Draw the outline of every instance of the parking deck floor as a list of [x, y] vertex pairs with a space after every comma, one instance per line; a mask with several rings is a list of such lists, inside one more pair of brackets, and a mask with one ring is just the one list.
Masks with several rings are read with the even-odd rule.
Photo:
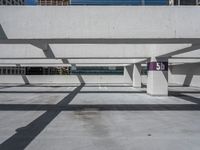
[[79, 85], [64, 85], [59, 84], [49, 85], [42, 84], [28, 85], [13, 85], [1, 84], [0, 89], [0, 150], [21, 150], [25, 149], [30, 150], [118, 150], [173, 150], [179, 149], [184, 150], [200, 150], [200, 88], [190, 87], [183, 87], [174, 85], [169, 87], [169, 97], [153, 97], [146, 94], [146, 88], [134, 88], [129, 85], [103, 85], [93, 84], [89, 85], [85, 84]]

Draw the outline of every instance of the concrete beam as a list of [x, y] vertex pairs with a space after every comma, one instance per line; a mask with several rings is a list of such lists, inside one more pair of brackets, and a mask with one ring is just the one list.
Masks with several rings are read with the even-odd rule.
[[[86, 64], [92, 65], [90, 64], [97, 65], [105, 64], [112, 65], [117, 65], [130, 64], [137, 63], [143, 61], [145, 61], [145, 59], [67, 59], [67, 63], [63, 63], [65, 64], [81, 64], [88, 65]], [[0, 64], [34, 64], [32, 65], [37, 64], [62, 64], [63, 62], [62, 59], [0, 59]]]
[[[183, 53], [172, 56], [172, 58], [199, 58], [200, 60], [200, 49], [199, 49], [195, 50]], [[200, 44], [199, 47], [200, 48]]]
[[114, 58], [145, 58], [150, 56], [148, 52], [148, 49], [151, 49], [151, 45], [131, 44], [50, 44], [50, 46], [55, 56], [55, 57], [62, 58], [68, 57], [69, 58]]
[[41, 49], [30, 44], [0, 44], [0, 52], [1, 50], [0, 58], [46, 58], [46, 57], [44, 53]]
[[173, 59], [169, 59], [168, 63], [169, 62], [171, 64], [178, 64], [191, 63], [200, 63], [200, 58], [198, 59], [190, 59], [178, 58], [180, 59], [176, 58], [176, 60], [174, 57]]
[[198, 18], [200, 18], [200, 8], [195, 6], [187, 7], [172, 7], [164, 6], [160, 7], [154, 6], [150, 7], [139, 6], [141, 7], [129, 6], [130, 7], [122, 6], [117, 7], [111, 6], [105, 7], [96, 6], [72, 7], [74, 6], [62, 7], [53, 6], [45, 7], [39, 6], [35, 7], [27, 6], [0, 6], [0, 22], [5, 34], [8, 39], [36, 39], [67, 38], [137, 38], [141, 39], [145, 38], [147, 39], [158, 38], [169, 39], [176, 38], [174, 39], [187, 38], [200, 38], [200, 30], [199, 26], [200, 22]]
[[156, 57], [162, 55], [168, 54], [168, 53], [177, 51], [178, 50], [186, 48], [191, 46], [191, 44], [50, 44], [50, 46], [56, 58], [57, 57], [61, 58], [63, 57], [74, 58], [78, 57], [79, 58], [133, 58], [131, 59], [137, 58], [141, 58]]
[[[38, 63], [34, 63], [36, 64], [30, 63], [31, 64], [25, 63], [27, 64], [20, 64], [20, 66], [27, 67], [68, 67], [73, 65], [69, 64], [52, 64], [44, 63], [46, 64]], [[131, 65], [129, 64], [76, 64], [76, 66], [81, 67], [117, 67], [117, 66], [119, 67]], [[8, 63], [8, 64], [4, 63], [5, 64], [0, 64], [0, 66], [5, 67], [3, 66], [8, 66], [13, 67], [11, 66], [16, 67], [17, 65], [18, 64], [14, 64]]]

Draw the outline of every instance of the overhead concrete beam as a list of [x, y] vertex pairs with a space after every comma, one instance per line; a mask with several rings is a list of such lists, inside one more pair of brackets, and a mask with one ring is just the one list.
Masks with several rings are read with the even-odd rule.
[[69, 58], [97, 58], [125, 58], [141, 58], [156, 57], [158, 56], [167, 54], [171, 52], [171, 53], [181, 49], [190, 47], [192, 45], [190, 44], [50, 44], [51, 49], [54, 53], [55, 57], [62, 58], [68, 57]]
[[76, 66], [125, 66], [143, 61], [145, 61], [145, 59], [67, 59], [67, 63], [63, 63], [62, 59], [0, 59], [0, 66], [16, 66], [14, 65], [19, 64], [22, 66], [59, 66], [71, 66], [71, 64], [76, 64]]
[[176, 56], [179, 57], [179, 55], [184, 55], [184, 53], [189, 54], [191, 54], [191, 55], [187, 55], [187, 57], [185, 54], [185, 58], [193, 58], [197, 57], [198, 59], [199, 55], [199, 52], [198, 55], [194, 56], [196, 55], [192, 56], [192, 54], [193, 53], [195, 53], [192, 51], [196, 51], [200, 49], [200, 44], [190, 44], [190, 46], [188, 46], [184, 47], [184, 45], [181, 49], [181, 47], [175, 51], [169, 51], [167, 52], [166, 50], [165, 54], [162, 54], [159, 56], [156, 57], [166, 57], [170, 58], [174, 57], [175, 58]]
[[200, 19], [200, 8], [194, 6], [188, 7], [184, 6], [180, 7], [172, 7], [164, 6], [160, 7], [150, 6], [146, 7], [124, 6], [115, 7], [115, 6], [102, 7], [96, 6], [86, 6], [84, 7], [80, 6], [72, 7], [74, 6], [62, 7], [53, 6], [45, 7], [39, 6], [35, 7], [29, 6], [0, 6], [0, 22], [5, 34], [8, 39], [50, 39], [55, 38], [59, 39], [64, 38], [114, 38], [133, 38], [144, 39], [142, 38], [151, 39], [156, 38], [167, 39], [196, 38], [200, 38], [200, 30], [199, 26], [200, 22], [199, 17]]
[[0, 59], [0, 64], [62, 64], [62, 60], [60, 59], [43, 59], [39, 58], [41, 59]]
[[[200, 49], [198, 49], [196, 50], [195, 50], [183, 53], [171, 56], [173, 57], [171, 58], [199, 58], [200, 60]], [[199, 47], [200, 48], [200, 44]]]
[[[145, 59], [67, 59], [68, 62], [65, 64], [132, 64], [136, 63], [147, 60]], [[59, 64], [63, 63], [62, 59], [0, 59], [0, 64]]]
[[[68, 67], [73, 65], [69, 64], [51, 64], [45, 63], [46, 64], [39, 63], [35, 63], [37, 64], [29, 63], [31, 64], [25, 63], [27, 64], [20, 64], [20, 66], [25, 67]], [[81, 67], [119, 67], [131, 65], [129, 64], [76, 64], [76, 66]], [[2, 64], [0, 62], [0, 66], [3, 67], [17, 67], [17, 64], [9, 64], [11, 63], [5, 64], [6, 63]]]
[[68, 62], [71, 64], [132, 64], [136, 63], [147, 60], [145, 59], [68, 59]]
[[[49, 57], [52, 58], [74, 58], [78, 59], [83, 58], [81, 59], [94, 58], [101, 58], [107, 59], [112, 58], [144, 58], [149, 57], [148, 51], [146, 51], [146, 49], [150, 49], [150, 45], [146, 45], [120, 44], [50, 44], [49, 49], [51, 52], [53, 57]], [[8, 58], [19, 59], [24, 59], [29, 58], [27, 59], [36, 58], [49, 58], [44, 52], [45, 50], [38, 46], [33, 45], [29, 44], [0, 44], [0, 50], [1, 52], [0, 59], [4, 58], [4, 59]]]
[[180, 63], [199, 63], [200, 62], [200, 58], [198, 59], [186, 59], [182, 58], [178, 59], [179, 58], [174, 59], [176, 58], [171, 58], [170, 60], [169, 58], [169, 63], [173, 64]]
[[149, 49], [151, 49], [151, 45], [139, 44], [50, 44], [50, 46], [55, 56], [55, 57], [60, 58], [102, 58], [127, 58], [145, 58], [150, 57], [150, 54], [148, 52]]
[[[36, 43], [32, 43], [30, 44], [0, 44], [0, 50], [1, 52], [0, 59], [2, 58], [6, 59], [7, 58], [13, 58], [13, 59], [17, 58], [21, 59], [26, 58], [32, 59], [31, 58], [38, 58], [56, 59], [60, 58], [75, 59], [95, 59], [99, 58], [104, 59], [140, 59], [145, 59], [145, 58], [161, 56], [170, 57], [168, 53], [176, 53], [176, 51], [181, 51], [183, 48], [183, 52], [185, 52], [184, 49], [190, 48], [192, 44], [51, 44], [49, 45], [45, 43], [39, 43], [41, 44]], [[66, 60], [63, 62], [66, 63]]]
[[196, 48], [190, 49], [192, 46], [192, 44], [190, 43], [186, 43], [188, 44], [152, 44], [151, 48], [151, 52], [150, 53], [151, 57], [162, 57], [166, 58], [171, 57], [176, 54], [185, 53], [185, 50], [188, 49], [191, 51], [194, 50], [196, 50], [197, 46]]
[[[180, 39], [174, 38], [167, 39], [159, 38], [118, 38], [77, 38], [66, 38], [60, 39], [62, 38], [40, 39], [7, 39], [2, 37], [1, 39], [0, 37], [0, 44], [23, 44], [38, 43], [57, 44], [182, 44], [189, 43], [198, 44], [200, 40], [200, 38], [178, 38]], [[4, 34], [3, 32], [2, 34]]]
[[42, 50], [41, 49], [30, 44], [0, 44], [0, 58], [46, 58], [46, 57]]
[[47, 58], [52, 59], [56, 58], [55, 57], [53, 53], [52, 50], [49, 45], [48, 43], [36, 42], [31, 42], [32, 45], [41, 49], [42, 51], [43, 49], [43, 52], [46, 57]]

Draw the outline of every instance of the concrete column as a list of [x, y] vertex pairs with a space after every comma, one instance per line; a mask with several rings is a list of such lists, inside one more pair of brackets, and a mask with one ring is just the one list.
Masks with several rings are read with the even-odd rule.
[[169, 0], [169, 5], [173, 5], [172, 6], [174, 5], [174, 0]]
[[1, 66], [0, 71], [0, 75], [3, 75], [3, 68]]
[[8, 68], [6, 66], [6, 73], [4, 74], [8, 75]]
[[125, 66], [124, 69], [124, 75], [125, 81], [132, 82], [133, 66], [134, 65], [128, 65], [130, 66]]
[[167, 96], [168, 94], [168, 60], [165, 58], [158, 58], [160, 59], [151, 58], [148, 63], [147, 67], [148, 71], [147, 92], [148, 94], [158, 96]]
[[132, 77], [133, 83], [133, 87], [140, 88], [141, 86], [141, 64], [134, 64], [133, 69], [133, 73]]

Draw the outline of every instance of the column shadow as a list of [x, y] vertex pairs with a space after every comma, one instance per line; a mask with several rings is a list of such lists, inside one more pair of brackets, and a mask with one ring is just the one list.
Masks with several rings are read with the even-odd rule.
[[183, 86], [189, 87], [192, 81], [193, 77], [193, 75], [191, 74], [186, 74], [185, 81], [184, 79]]
[[[48, 110], [43, 114], [33, 121], [27, 125], [27, 126], [16, 129], [16, 133], [1, 144], [0, 147], [1, 150], [15, 150], [13, 149], [20, 150], [24, 150], [35, 138], [35, 137], [39, 135], [42, 131], [52, 120], [56, 118], [56, 116], [62, 111], [57, 109], [58, 110]], [[84, 84], [82, 84], [76, 88], [63, 99], [58, 103], [57, 102], [56, 106], [64, 106], [68, 105], [82, 88], [83, 88]], [[40, 107], [39, 105], [38, 107]]]
[[0, 39], [8, 39], [8, 38], [1, 24], [0, 25]]

